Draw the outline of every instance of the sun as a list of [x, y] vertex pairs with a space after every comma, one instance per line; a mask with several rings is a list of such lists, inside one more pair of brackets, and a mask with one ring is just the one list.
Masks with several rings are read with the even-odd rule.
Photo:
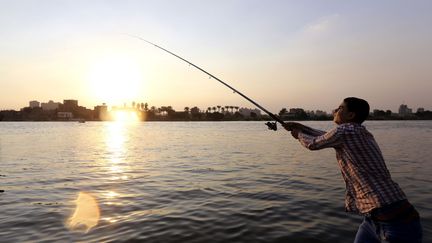
[[108, 103], [115, 105], [120, 105], [124, 103], [128, 103], [139, 98], [139, 93], [143, 79], [142, 72], [138, 62], [132, 58], [124, 55], [109, 55], [111, 56], [106, 56], [94, 61], [89, 68], [88, 77], [88, 81], [91, 87], [92, 95], [101, 102]]
[[133, 111], [119, 110], [113, 112], [113, 117], [115, 121], [124, 122], [134, 122], [139, 121], [139, 118], [137, 113]]

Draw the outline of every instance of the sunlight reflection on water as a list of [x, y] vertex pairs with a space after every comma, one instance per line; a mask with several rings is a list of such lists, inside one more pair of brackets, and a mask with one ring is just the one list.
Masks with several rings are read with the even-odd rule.
[[114, 122], [106, 123], [105, 141], [106, 145], [106, 152], [109, 156], [107, 162], [112, 175], [111, 179], [115, 180], [118, 179], [124, 180], [129, 178], [125, 175], [121, 175], [127, 170], [127, 164], [124, 160], [127, 153], [127, 147], [124, 145], [128, 138], [127, 130], [131, 123], [127, 122], [118, 121]]
[[125, 149], [124, 145], [126, 137], [125, 132], [125, 123], [123, 122], [108, 122], [110, 123], [106, 123], [106, 128], [105, 141], [107, 146], [107, 150], [108, 154], [110, 154], [109, 160], [113, 163], [117, 163], [122, 162], [125, 153]]
[[[108, 155], [106, 162], [112, 175], [111, 180], [125, 180], [129, 178], [125, 175], [121, 175], [125, 172], [124, 158], [127, 151], [126, 150], [125, 143], [127, 134], [126, 133], [126, 122], [119, 121], [113, 122], [105, 123], [106, 127], [105, 137], [106, 151]], [[101, 212], [96, 198], [88, 192], [79, 192], [77, 199], [75, 200], [76, 208], [73, 214], [67, 222], [67, 225], [70, 230], [83, 230], [86, 234], [94, 227], [97, 225], [101, 217]], [[107, 191], [99, 195], [102, 199], [107, 200], [106, 205], [116, 205], [120, 204], [110, 201], [120, 196], [120, 194], [114, 191]], [[112, 217], [103, 217], [102, 219], [110, 223], [116, 223], [118, 220]]]
[[73, 214], [70, 218], [67, 223], [67, 227], [71, 230], [84, 230], [85, 233], [89, 232], [90, 230], [98, 224], [100, 217], [100, 212], [98, 204], [95, 198], [91, 194], [84, 192], [80, 192], [75, 202], [76, 204], [76, 208]]
[[[332, 150], [308, 152], [285, 131], [269, 132], [262, 122], [180, 122], [176, 123], [162, 122], [135, 123], [129, 122], [31, 123], [0, 123], [0, 187], [6, 191], [0, 194], [0, 242], [7, 242], [167, 242], [306, 242], [352, 242], [361, 217], [343, 212], [344, 185]], [[430, 208], [431, 172], [431, 122], [367, 122], [367, 127], [375, 136], [386, 158], [393, 177], [402, 187], [421, 214], [424, 224], [426, 242], [430, 242], [432, 213]], [[329, 122], [304, 122], [320, 129], [328, 129], [334, 125]]]

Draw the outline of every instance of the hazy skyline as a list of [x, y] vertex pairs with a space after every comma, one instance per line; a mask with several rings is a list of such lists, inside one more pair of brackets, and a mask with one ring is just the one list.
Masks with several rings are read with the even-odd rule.
[[254, 106], [214, 80], [177, 59], [139, 40], [129, 37], [125, 33], [140, 36], [156, 43], [182, 56], [230, 84], [276, 114], [283, 107], [300, 107], [310, 110], [322, 109], [328, 111], [337, 106], [345, 96], [358, 96], [368, 100], [372, 108], [396, 110], [402, 102], [415, 109], [421, 106], [432, 111], [432, 27], [432, 1], [424, 1], [199, 1], [0, 1], [0, 109], [17, 109], [27, 105], [30, 100], [45, 102], [49, 100], [78, 99], [81, 106], [93, 107], [104, 102], [111, 106], [136, 101], [158, 106], [171, 105], [177, 110], [194, 104], [202, 108], [218, 105]]

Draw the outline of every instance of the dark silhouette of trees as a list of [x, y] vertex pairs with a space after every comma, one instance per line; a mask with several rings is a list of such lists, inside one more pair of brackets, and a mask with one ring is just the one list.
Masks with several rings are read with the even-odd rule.
[[287, 109], [286, 108], [282, 108], [279, 113], [279, 116], [282, 116], [286, 114], [287, 113]]
[[[137, 112], [140, 119], [154, 121], [164, 120], [173, 121], [192, 120], [197, 121], [202, 120], [217, 121], [226, 120], [224, 121], [235, 120], [271, 120], [271, 118], [265, 114], [260, 116], [258, 113], [252, 111], [249, 115], [243, 116], [239, 111], [239, 106], [210, 106], [201, 111], [196, 105], [191, 108], [187, 106], [181, 111], [175, 111], [172, 106], [162, 106], [158, 108], [152, 105], [149, 110], [149, 104], [144, 102], [138, 103], [133, 101], [130, 103], [133, 107], [128, 107], [126, 103], [119, 107], [114, 107], [110, 110], [121, 110]], [[69, 108], [64, 104], [60, 104], [59, 109], [47, 111], [39, 107], [23, 107], [20, 111], [8, 110], [4, 110], [0, 111], [0, 121], [31, 121], [72, 120], [82, 119], [89, 120], [99, 120], [99, 105], [93, 110], [80, 106]], [[425, 110], [422, 108], [415, 113], [413, 113], [408, 116], [404, 116], [392, 113], [390, 110], [374, 110], [370, 115], [370, 120], [432, 120], [432, 111]], [[290, 108], [288, 112], [287, 108], [282, 108], [279, 112], [279, 116], [284, 119], [289, 120], [330, 120], [331, 116], [322, 111], [311, 112], [307, 112], [301, 108]], [[72, 112], [73, 119], [62, 115], [57, 112]], [[109, 113], [105, 104], [102, 105], [105, 107], [105, 113]]]
[[389, 110], [386, 111], [382, 110], [375, 109], [370, 115], [370, 119], [378, 120], [382, 120], [395, 119], [395, 117], [393, 116], [391, 111]]
[[427, 111], [420, 112], [418, 111], [415, 113], [416, 117], [420, 118], [418, 119], [427, 120], [432, 120], [432, 111], [426, 110]]
[[195, 106], [196, 107], [192, 107], [190, 110], [190, 112], [192, 119], [200, 119], [202, 116], [200, 112], [200, 109], [199, 108]]

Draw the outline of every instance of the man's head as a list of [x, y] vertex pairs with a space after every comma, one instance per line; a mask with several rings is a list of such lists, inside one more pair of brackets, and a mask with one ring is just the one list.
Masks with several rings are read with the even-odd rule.
[[349, 97], [344, 99], [342, 103], [333, 113], [334, 117], [333, 121], [338, 124], [341, 124], [350, 122], [354, 122], [360, 124], [364, 122], [369, 115], [369, 110], [370, 108], [368, 102], [362, 99], [353, 97]]

